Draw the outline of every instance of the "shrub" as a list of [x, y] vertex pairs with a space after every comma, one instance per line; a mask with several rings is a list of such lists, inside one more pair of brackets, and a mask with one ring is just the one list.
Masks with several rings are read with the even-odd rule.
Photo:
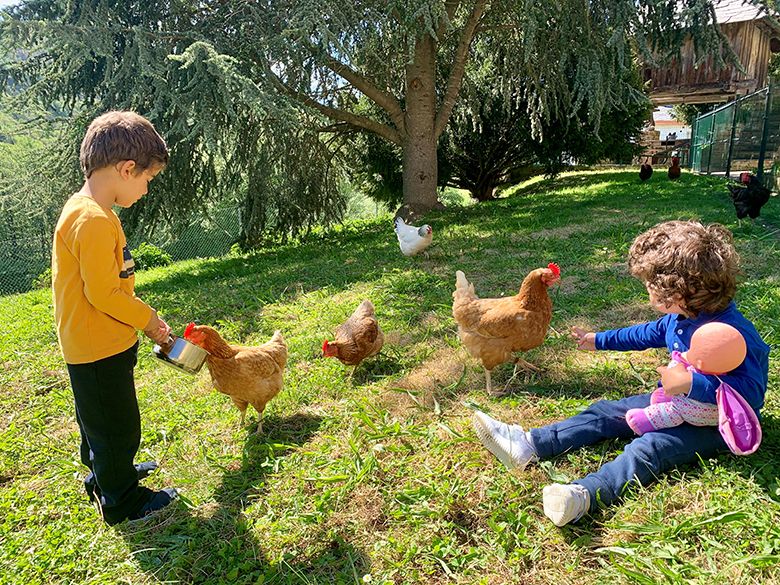
[[52, 273], [51, 266], [45, 270], [33, 280], [32, 284], [32, 288], [37, 289], [41, 289], [50, 288], [52, 285]]
[[137, 248], [131, 251], [135, 264], [136, 269], [141, 270], [161, 266], [166, 266], [172, 263], [172, 259], [170, 255], [163, 250], [156, 246], [146, 242], [142, 242]]

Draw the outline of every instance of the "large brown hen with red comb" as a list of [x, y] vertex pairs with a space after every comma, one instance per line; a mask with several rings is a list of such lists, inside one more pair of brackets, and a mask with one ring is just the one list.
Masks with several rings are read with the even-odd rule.
[[487, 391], [492, 394], [491, 370], [498, 365], [514, 359], [515, 363], [531, 369], [539, 369], [520, 358], [513, 358], [515, 352], [526, 351], [541, 345], [546, 337], [552, 315], [552, 302], [548, 294], [548, 288], [560, 280], [560, 268], [551, 262], [547, 268], [541, 268], [531, 271], [522, 282], [518, 294], [512, 297], [480, 299], [475, 292], [473, 284], [469, 283], [462, 271], [456, 271], [456, 288], [453, 294], [453, 315], [458, 325], [458, 333], [461, 341], [471, 355], [481, 362], [485, 370]]
[[241, 425], [243, 425], [247, 408], [250, 403], [258, 413], [257, 434], [262, 433], [262, 414], [267, 403], [280, 392], [283, 384], [283, 374], [288, 354], [286, 344], [280, 331], [276, 331], [269, 341], [261, 345], [248, 347], [228, 344], [213, 327], [189, 324], [185, 331], [184, 338], [210, 352], [206, 362], [213, 382], [217, 390], [229, 396], [241, 413]]

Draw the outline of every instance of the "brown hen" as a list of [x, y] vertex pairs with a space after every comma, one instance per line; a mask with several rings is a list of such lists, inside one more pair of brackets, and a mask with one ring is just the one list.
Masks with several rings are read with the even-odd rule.
[[[458, 325], [458, 333], [462, 343], [473, 357], [480, 360], [485, 370], [487, 392], [492, 395], [491, 370], [498, 365], [510, 361], [514, 352], [530, 350], [542, 344], [546, 336], [552, 315], [552, 302], [548, 294], [548, 287], [560, 280], [560, 270], [556, 264], [550, 263], [547, 268], [539, 268], [529, 273], [524, 280], [517, 295], [511, 297], [481, 299], [475, 294], [474, 285], [468, 282], [463, 272], [456, 271], [456, 288], [453, 294], [453, 315]], [[517, 357], [515, 361], [533, 369], [538, 368]]]
[[324, 340], [322, 349], [323, 357], [335, 357], [346, 365], [357, 366], [365, 359], [379, 353], [383, 346], [384, 336], [377, 321], [373, 304], [368, 300], [364, 300], [344, 323], [337, 327], [333, 341]]
[[249, 347], [230, 345], [212, 327], [195, 325], [186, 329], [185, 338], [209, 352], [206, 362], [214, 385], [218, 391], [228, 395], [241, 413], [241, 426], [245, 421], [245, 413], [250, 403], [258, 413], [257, 433], [262, 433], [262, 414], [268, 402], [278, 394], [283, 385], [283, 374], [287, 359], [287, 347], [280, 331], [276, 331], [268, 342], [258, 346]]

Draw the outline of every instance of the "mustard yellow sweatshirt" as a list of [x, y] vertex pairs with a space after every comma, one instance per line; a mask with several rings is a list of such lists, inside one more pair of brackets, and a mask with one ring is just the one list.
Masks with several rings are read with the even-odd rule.
[[65, 361], [70, 364], [90, 363], [125, 351], [137, 341], [136, 330], [145, 328], [151, 317], [153, 309], [134, 295], [134, 263], [119, 219], [113, 211], [104, 209], [90, 197], [75, 194], [66, 202], [55, 229], [52, 256], [52, 276], [55, 318], [59, 342]]

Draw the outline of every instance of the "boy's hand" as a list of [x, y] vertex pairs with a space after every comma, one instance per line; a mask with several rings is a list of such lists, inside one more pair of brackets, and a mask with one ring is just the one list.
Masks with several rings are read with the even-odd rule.
[[682, 364], [677, 364], [672, 367], [661, 366], [656, 369], [659, 374], [664, 393], [671, 396], [685, 394], [690, 391], [692, 383], [692, 373], [687, 370]]
[[160, 319], [156, 311], [153, 311], [152, 315], [144, 330], [144, 334], [156, 343], [161, 345], [167, 341], [172, 329], [164, 320]]
[[571, 337], [577, 342], [577, 349], [585, 351], [595, 351], [596, 349], [595, 343], [596, 335], [592, 332], [587, 332], [583, 329], [574, 325], [571, 329]]

